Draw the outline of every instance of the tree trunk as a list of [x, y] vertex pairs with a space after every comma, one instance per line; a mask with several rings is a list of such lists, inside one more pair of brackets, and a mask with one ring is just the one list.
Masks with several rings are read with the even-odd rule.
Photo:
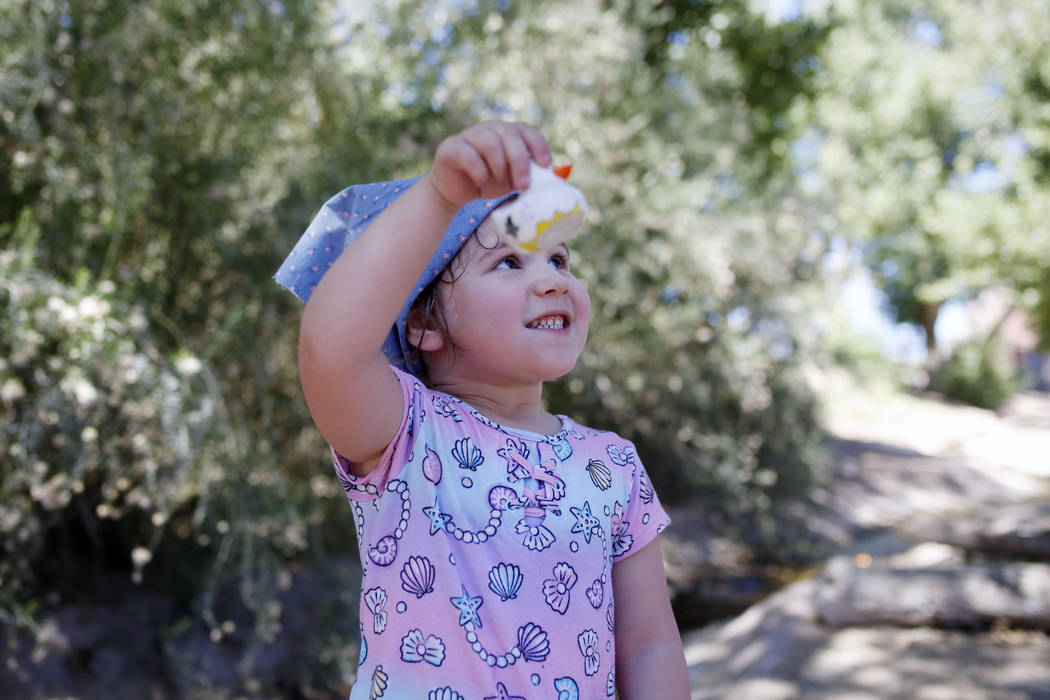
[[940, 363], [935, 333], [935, 325], [941, 303], [929, 304], [924, 303], [919, 308], [920, 323], [925, 333], [926, 347], [926, 358], [927, 384]]

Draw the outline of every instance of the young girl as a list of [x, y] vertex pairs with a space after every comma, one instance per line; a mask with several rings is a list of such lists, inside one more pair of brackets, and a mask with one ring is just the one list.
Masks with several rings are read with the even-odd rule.
[[337, 472], [353, 507], [363, 570], [360, 663], [350, 698], [488, 699], [577, 698], [688, 698], [688, 682], [680, 638], [671, 612], [657, 536], [669, 522], [631, 443], [610, 432], [595, 431], [543, 410], [541, 385], [570, 371], [584, 347], [591, 312], [587, 292], [570, 270], [567, 246], [526, 254], [503, 243], [488, 215], [514, 191], [528, 188], [530, 160], [549, 167], [551, 154], [543, 135], [528, 125], [492, 122], [470, 128], [440, 144], [430, 173], [414, 180], [353, 186], [328, 202], [277, 274], [277, 280], [308, 302], [302, 319], [299, 354], [302, 385], [312, 417], [332, 448]]

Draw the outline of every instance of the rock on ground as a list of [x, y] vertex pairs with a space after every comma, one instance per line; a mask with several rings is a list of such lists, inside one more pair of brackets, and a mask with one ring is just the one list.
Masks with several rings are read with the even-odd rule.
[[794, 583], [734, 619], [687, 635], [684, 640], [692, 688], [692, 700], [736, 699], [773, 700], [804, 698], [833, 698], [837, 700], [869, 700], [893, 698], [924, 700], [1007, 700], [1050, 697], [1050, 639], [1044, 633], [1004, 630], [981, 634], [926, 628], [907, 629], [891, 626], [833, 629], [818, 623], [818, 579]]
[[[832, 605], [846, 611], [837, 591], [858, 589], [858, 584], [882, 575], [880, 594], [900, 608], [909, 594], [903, 583], [936, 579], [943, 586], [952, 586], [956, 570], [960, 587], [968, 576], [1005, 597], [1022, 591], [994, 572], [1016, 566], [999, 557], [981, 558], [967, 541], [988, 542], [972, 535], [979, 529], [1000, 537], [1001, 523], [1016, 523], [1009, 534], [1040, 537], [1046, 528], [1032, 526], [1031, 512], [1043, 513], [1050, 502], [1050, 396], [1032, 393], [1016, 396], [999, 414], [925, 397], [859, 386], [840, 375], [823, 375], [818, 379], [825, 399], [823, 421], [838, 456], [830, 487], [816, 492], [808, 520], [815, 537], [838, 546], [834, 564], [771, 595], [733, 619], [683, 635], [694, 700], [719, 698], [775, 700], [790, 698], [880, 699], [885, 698], [1011, 700], [1015, 698], [1050, 698], [1050, 637], [1044, 629], [1011, 629], [989, 616], [955, 619], [955, 626], [969, 621], [969, 629], [949, 628], [934, 614], [922, 627], [893, 625], [832, 626], [823, 622]], [[1050, 616], [1050, 599], [1036, 600], [1029, 595], [1014, 602], [1039, 620]], [[1044, 564], [1020, 565], [1045, 577]], [[972, 599], [974, 610], [988, 609], [985, 598]], [[924, 535], [965, 547], [923, 540]], [[842, 588], [844, 573], [854, 585]], [[1043, 591], [1046, 583], [1023, 589]]]

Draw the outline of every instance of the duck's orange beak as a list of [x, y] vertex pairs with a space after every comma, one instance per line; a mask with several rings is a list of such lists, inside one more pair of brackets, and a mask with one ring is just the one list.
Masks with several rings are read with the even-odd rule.
[[552, 169], [552, 172], [559, 177], [565, 180], [567, 180], [572, 169], [572, 164], [567, 164], [569, 165], [560, 166]]

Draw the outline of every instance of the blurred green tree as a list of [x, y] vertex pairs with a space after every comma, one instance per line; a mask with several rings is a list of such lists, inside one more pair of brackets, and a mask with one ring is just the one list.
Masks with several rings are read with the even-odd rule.
[[[807, 347], [804, 283], [813, 278], [824, 244], [812, 236], [787, 155], [798, 128], [788, 115], [812, 89], [824, 24], [805, 18], [770, 24], [743, 2], [719, 2], [695, 11], [692, 3], [540, 2], [528, 5], [420, 0], [371, 4], [67, 0], [0, 3], [0, 240], [3, 249], [0, 459], [7, 502], [0, 526], [21, 555], [5, 554], [0, 604], [9, 616], [51, 587], [76, 596], [86, 561], [121, 567], [172, 593], [222, 640], [216, 590], [233, 580], [253, 613], [254, 641], [272, 642], [282, 618], [274, 586], [287, 562], [353, 546], [350, 516], [339, 502], [337, 482], [323, 473], [324, 447], [300, 400], [295, 364], [298, 304], [269, 278], [321, 202], [348, 183], [418, 174], [442, 137], [482, 118], [513, 118], [535, 122], [576, 169], [574, 177], [595, 210], [574, 264], [596, 298], [593, 337], [577, 370], [548, 393], [552, 407], [634, 439], [668, 501], [701, 495], [729, 514], [756, 516], [774, 543], [777, 500], [804, 491], [819, 460], [812, 402], [797, 373]], [[338, 630], [317, 636], [332, 675], [352, 643]]]
[[[768, 26], [743, 3], [715, 3], [712, 12], [691, 15], [669, 3], [550, 3], [526, 15], [487, 14], [476, 42], [459, 43], [457, 60], [446, 62], [437, 92], [428, 98], [448, 114], [520, 117], [539, 124], [559, 154], [576, 165], [572, 178], [587, 193], [595, 213], [586, 234], [573, 243], [580, 258], [573, 264], [590, 286], [596, 309], [589, 345], [576, 371], [548, 392], [551, 405], [597, 425], [617, 429], [638, 443], [644, 460], [671, 500], [702, 494], [768, 518], [776, 497], [803, 491], [818, 460], [810, 399], [795, 372], [801, 357], [801, 284], [812, 276], [819, 251], [814, 248], [792, 189], [792, 173], [784, 155], [791, 140], [788, 91], [803, 97], [822, 30], [811, 22]], [[765, 69], [784, 90], [755, 90], [750, 82]]]
[[925, 332], [930, 370], [938, 364], [935, 326], [941, 306], [949, 300], [966, 298], [990, 286], [1004, 286], [1018, 291], [1018, 303], [1045, 309], [1048, 257], [1046, 144], [1050, 141], [1046, 112], [1048, 57], [1045, 39], [1050, 9], [1042, 0], [1026, 0], [1006, 7], [997, 2], [908, 2], [889, 0], [876, 3], [840, 2], [831, 5], [837, 24], [822, 54], [817, 96], [795, 116], [812, 128], [798, 147], [800, 169], [806, 171], [812, 194], [836, 220], [835, 229], [863, 245], [867, 259], [898, 320], [918, 324]]
[[[191, 612], [221, 638], [214, 602], [218, 588], [234, 580], [250, 610], [248, 638], [274, 639], [275, 569], [308, 551], [310, 530], [330, 501], [318, 501], [302, 455], [317, 455], [296, 390], [293, 322], [272, 310], [284, 296], [268, 281], [277, 260], [274, 241], [285, 217], [304, 220], [313, 204], [296, 211], [290, 178], [311, 135], [295, 118], [323, 58], [326, 10], [319, 3], [101, 2], [0, 2], [0, 243], [4, 257], [0, 301], [3, 317], [0, 430], [5, 552], [0, 563], [0, 612], [8, 623], [36, 610], [45, 593], [78, 600], [98, 593], [104, 571], [116, 568], [165, 591], [177, 603], [176, 616]], [[161, 631], [174, 620], [157, 620]]]

